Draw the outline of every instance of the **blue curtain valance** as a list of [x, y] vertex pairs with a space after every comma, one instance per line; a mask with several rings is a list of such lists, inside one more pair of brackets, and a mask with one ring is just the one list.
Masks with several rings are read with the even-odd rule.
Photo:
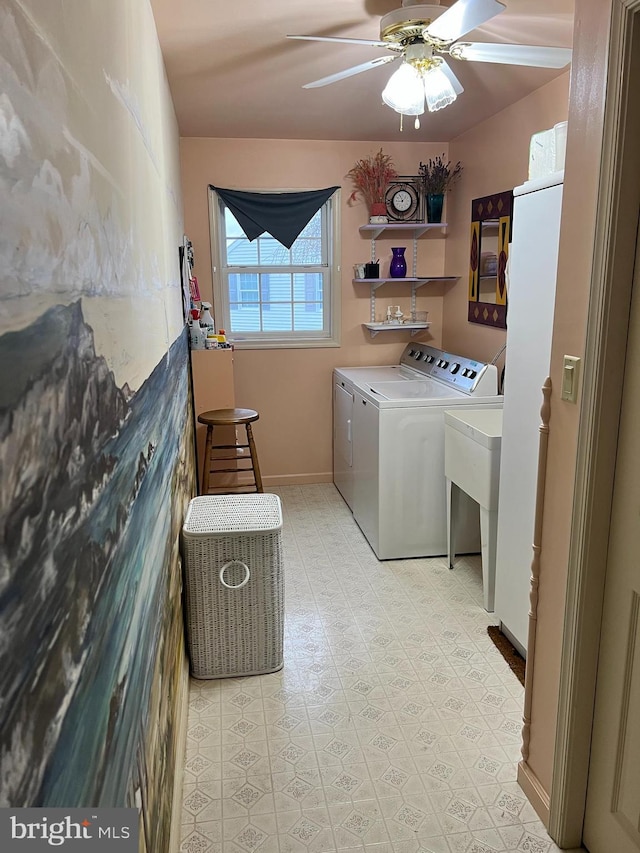
[[289, 249], [314, 215], [340, 186], [335, 186], [319, 190], [295, 192], [272, 193], [268, 192], [250, 192], [221, 188], [210, 185], [234, 215], [249, 240], [253, 241], [262, 234], [267, 232], [282, 244]]

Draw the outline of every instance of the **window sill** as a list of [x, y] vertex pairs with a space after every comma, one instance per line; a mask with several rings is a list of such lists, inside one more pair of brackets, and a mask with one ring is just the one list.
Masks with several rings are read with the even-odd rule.
[[227, 337], [228, 341], [232, 344], [235, 350], [283, 349], [297, 349], [338, 347], [341, 345], [339, 340], [331, 338], [300, 340], [281, 339], [277, 340], [262, 340], [233, 338]]

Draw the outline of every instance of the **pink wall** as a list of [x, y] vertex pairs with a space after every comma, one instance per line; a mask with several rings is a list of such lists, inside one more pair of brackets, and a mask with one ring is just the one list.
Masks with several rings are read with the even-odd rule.
[[482, 360], [490, 360], [501, 347], [505, 338], [505, 331], [467, 322], [467, 309], [469, 249], [469, 232], [471, 199], [511, 189], [527, 180], [530, 138], [533, 133], [546, 129], [567, 118], [569, 81], [569, 71], [548, 84], [450, 142], [449, 155], [453, 162], [460, 160], [464, 166], [463, 178], [452, 193], [455, 201], [451, 219], [451, 234], [446, 247], [446, 271], [462, 276], [457, 284], [447, 292], [444, 302], [443, 341], [446, 349]]
[[[361, 324], [369, 319], [368, 285], [352, 283], [352, 264], [369, 259], [370, 245], [357, 231], [368, 219], [363, 204], [349, 205], [350, 184], [344, 176], [356, 159], [378, 150], [380, 143], [274, 140], [182, 138], [181, 143], [182, 176], [185, 202], [185, 228], [194, 245], [196, 270], [203, 294], [211, 295], [211, 283], [207, 189], [209, 183], [238, 188], [307, 188], [342, 184], [342, 343], [340, 348], [302, 350], [244, 350], [235, 352], [236, 405], [255, 407], [262, 414], [256, 430], [266, 483], [331, 480], [331, 369], [336, 366], [396, 362], [408, 338], [407, 332], [383, 333], [372, 339]], [[513, 187], [527, 178], [529, 141], [531, 134], [566, 118], [569, 77], [567, 73], [450, 143], [385, 143], [384, 150], [392, 155], [400, 174], [416, 174], [419, 161], [443, 153], [464, 165], [463, 177], [446, 199], [445, 217], [452, 224], [445, 236], [431, 234], [419, 240], [418, 274], [457, 275], [461, 278], [455, 285], [426, 286], [418, 291], [418, 309], [428, 310], [431, 328], [423, 339], [467, 355], [489, 360], [502, 345], [504, 332], [467, 323], [467, 281], [470, 201], [473, 197]], [[410, 286], [393, 284], [377, 291], [379, 312], [392, 301], [409, 310]], [[379, 240], [376, 254], [388, 264], [391, 240]]]
[[[342, 185], [342, 342], [340, 348], [265, 350], [236, 350], [234, 357], [236, 405], [258, 409], [261, 418], [254, 427], [265, 484], [330, 481], [332, 477], [332, 405], [331, 370], [337, 366], [396, 363], [409, 338], [409, 332], [385, 332], [372, 339], [361, 324], [369, 320], [369, 286], [352, 283], [352, 264], [370, 259], [370, 241], [361, 237], [357, 229], [369, 220], [364, 204], [348, 205], [351, 186], [345, 175], [357, 159], [377, 151], [381, 143], [273, 140], [185, 138], [181, 140], [182, 182], [185, 206], [185, 231], [193, 242], [196, 272], [204, 299], [211, 295], [211, 277], [207, 191], [209, 183], [232, 188], [279, 189], [316, 188], [338, 184]], [[447, 145], [412, 142], [398, 144], [384, 143], [384, 151], [392, 155], [399, 174], [417, 174], [419, 162], [447, 151]], [[428, 310], [432, 328], [421, 339], [440, 345], [442, 338], [442, 285], [422, 287], [418, 292], [417, 310]], [[419, 240], [418, 273], [443, 275], [445, 238], [429, 235]], [[400, 303], [403, 311], [409, 311], [410, 285], [393, 283], [377, 291], [379, 313], [390, 303]], [[383, 272], [391, 257], [390, 247], [396, 238], [381, 240], [376, 244]], [[408, 233], [399, 245], [411, 245]]]
[[[351, 264], [368, 258], [369, 244], [358, 236], [358, 227], [367, 220], [363, 207], [347, 207], [349, 186], [343, 177], [356, 159], [378, 149], [378, 143], [182, 139], [181, 148], [186, 231], [194, 242], [197, 273], [205, 294], [211, 286], [206, 184], [210, 182], [237, 187], [314, 187], [342, 183], [343, 335], [340, 349], [264, 351], [241, 351], [235, 353], [236, 403], [261, 410], [258, 437], [265, 475], [273, 482], [299, 482], [331, 478], [331, 401], [330, 370], [338, 365], [396, 362], [406, 340], [406, 333], [393, 333], [370, 340], [359, 324], [368, 319], [369, 305], [365, 286], [351, 284]], [[400, 172], [415, 173], [419, 161], [444, 151], [465, 165], [463, 177], [447, 200], [450, 229], [446, 240], [421, 241], [419, 273], [462, 275], [460, 282], [441, 291], [444, 298], [422, 292], [419, 307], [429, 309], [434, 343], [484, 359], [492, 357], [504, 339], [504, 333], [467, 323], [466, 288], [470, 199], [509, 188], [527, 179], [529, 136], [567, 118], [568, 73], [456, 139], [450, 145], [417, 143], [385, 144]], [[607, 38], [612, 0], [577, 0], [571, 94], [568, 107], [569, 129], [551, 373], [554, 388], [560, 387], [562, 354], [583, 355], [603, 124]], [[548, 795], [551, 790], [563, 617], [580, 407], [564, 403], [553, 394], [542, 555], [529, 766]], [[408, 305], [408, 288], [402, 302]]]
[[[595, 230], [606, 89], [606, 65], [612, 0], [576, 0], [571, 89], [561, 235], [550, 376], [554, 390], [561, 387], [563, 354], [583, 356], [593, 255], [593, 239]], [[560, 400], [558, 391], [552, 391], [548, 461], [542, 542], [538, 616], [529, 765], [547, 793], [551, 791], [561, 657], [561, 649], [574, 488], [580, 407]]]

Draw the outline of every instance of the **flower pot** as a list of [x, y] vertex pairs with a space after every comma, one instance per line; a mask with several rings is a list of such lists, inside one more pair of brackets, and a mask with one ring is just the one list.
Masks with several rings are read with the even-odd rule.
[[427, 223], [438, 223], [442, 222], [442, 217], [444, 194], [433, 194], [429, 193], [426, 198], [427, 210]]
[[370, 216], [370, 223], [375, 224], [383, 224], [388, 222], [388, 218], [386, 214], [386, 206], [384, 202], [371, 203]]

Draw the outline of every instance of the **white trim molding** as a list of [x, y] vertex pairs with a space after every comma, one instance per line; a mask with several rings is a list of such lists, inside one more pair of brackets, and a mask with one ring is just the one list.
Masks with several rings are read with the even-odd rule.
[[624, 371], [624, 365], [640, 199], [640, 159], [637, 140], [640, 136], [640, 88], [635, 84], [631, 69], [637, 76], [640, 59], [640, 0], [614, 0], [609, 37], [609, 59], [596, 225], [585, 353], [585, 367], [578, 439], [576, 477], [570, 546], [557, 725], [548, 833], [561, 848], [577, 848], [581, 844], [586, 797], [604, 583], [612, 499], [614, 467]]
[[529, 598], [530, 602], [527, 645], [528, 651], [525, 674], [525, 689], [522, 736], [523, 742], [521, 751], [523, 762], [526, 766], [529, 755], [529, 751], [536, 637], [537, 628], [538, 592], [539, 585], [543, 512], [548, 451], [549, 423], [551, 412], [550, 400], [552, 389], [551, 378], [547, 377], [542, 387], [543, 400], [540, 412], [542, 422], [539, 428], [539, 444], [533, 544], [533, 555], [531, 567], [530, 590]]
[[544, 499], [547, 464], [552, 385], [550, 377], [547, 377], [542, 387], [543, 400], [540, 412], [542, 422], [539, 428], [539, 445], [533, 543], [533, 556], [531, 566], [530, 591], [530, 603], [527, 644], [528, 651], [525, 674], [525, 687], [522, 738], [522, 761], [518, 764], [517, 781], [545, 825], [549, 823], [549, 798], [533, 771], [528, 765], [532, 707], [538, 602]]

